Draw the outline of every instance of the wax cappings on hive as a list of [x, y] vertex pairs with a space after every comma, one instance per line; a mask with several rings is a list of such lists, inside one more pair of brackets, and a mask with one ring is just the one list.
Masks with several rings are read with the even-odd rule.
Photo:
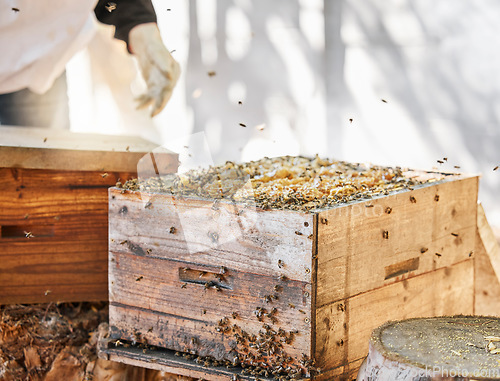
[[268, 158], [241, 164], [227, 161], [224, 165], [214, 166], [207, 169], [191, 170], [182, 174], [172, 174], [145, 179], [127, 181], [122, 188], [134, 191], [138, 190], [155, 193], [164, 193], [187, 197], [196, 197], [206, 199], [226, 199], [239, 202], [254, 202], [256, 206], [265, 209], [284, 209], [306, 211], [332, 207], [358, 200], [368, 199], [415, 187], [426, 183], [435, 182], [446, 176], [424, 179], [408, 176], [401, 167], [386, 167], [326, 159], [287, 156], [273, 158]]

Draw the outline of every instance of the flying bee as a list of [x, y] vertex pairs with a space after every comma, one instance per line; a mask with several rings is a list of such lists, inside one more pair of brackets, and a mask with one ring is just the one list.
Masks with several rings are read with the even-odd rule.
[[225, 274], [227, 270], [226, 267], [222, 266], [220, 266], [220, 272], [221, 274]]
[[151, 201], [148, 201], [145, 205], [144, 207], [146, 208], [150, 208], [152, 205]]
[[238, 313], [233, 311], [232, 314], [232, 318], [235, 319], [238, 317]]
[[[116, 9], [116, 3], [112, 2], [108, 2], [106, 6], [105, 7], [107, 11], [111, 13], [113, 11]], [[127, 145], [127, 152], [129, 147]]]
[[187, 283], [183, 283], [181, 286], [181, 288], [185, 289], [187, 287]]
[[284, 262], [280, 259], [278, 261], [278, 266], [280, 269], [284, 267], [285, 266]]
[[281, 281], [286, 281], [288, 278], [287, 279], [286, 275], [282, 274], [280, 274], [279, 279]]
[[382, 235], [384, 239], [389, 239], [389, 232], [387, 231], [383, 231]]
[[416, 203], [417, 201], [415, 197], [414, 196], [410, 196], [410, 202], [412, 203]]
[[172, 226], [169, 231], [170, 234], [175, 234], [176, 232], [176, 228]]
[[36, 237], [31, 233], [33, 232], [30, 232], [24, 231], [25, 237], [29, 239]]
[[143, 279], [144, 278], [142, 275], [137, 278], [136, 277], [136, 281], [139, 281]]
[[199, 276], [199, 278], [202, 278], [205, 274], [206, 276], [206, 271], [200, 271]]

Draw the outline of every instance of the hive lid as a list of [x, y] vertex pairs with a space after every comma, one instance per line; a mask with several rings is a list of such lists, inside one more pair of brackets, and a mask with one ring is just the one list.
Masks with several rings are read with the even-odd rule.
[[[157, 144], [135, 136], [119, 136], [84, 133], [78, 133], [65, 130], [59, 130], [25, 127], [0, 126], [0, 167], [15, 168], [62, 170], [95, 171], [114, 171], [137, 172], [137, 162], [145, 155], [157, 149]], [[172, 153], [172, 161], [177, 161], [177, 155]]]

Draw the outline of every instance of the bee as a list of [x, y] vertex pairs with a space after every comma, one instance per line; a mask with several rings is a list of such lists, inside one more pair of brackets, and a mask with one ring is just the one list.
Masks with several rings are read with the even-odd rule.
[[273, 287], [274, 291], [279, 292], [283, 289], [282, 288], [280, 285], [276, 285]]
[[428, 251], [428, 248], [426, 247], [422, 247], [420, 250], [420, 251], [422, 254]]
[[52, 292], [52, 291], [48, 289], [48, 290], [45, 291], [44, 294], [46, 296]]
[[380, 100], [384, 103], [389, 103], [384, 99], [382, 99]]
[[410, 202], [412, 203], [416, 203], [417, 201], [415, 197], [414, 196], [410, 196]]
[[187, 283], [183, 283], [181, 286], [181, 288], [185, 289], [187, 287]]
[[150, 327], [147, 332], [152, 332], [153, 331], [153, 327]]
[[[20, 11], [18, 8], [12, 7], [12, 9], [11, 7], [12, 11], [16, 12], [16, 13]], [[44, 143], [47, 139], [46, 137], [44, 140]]]
[[242, 123], [240, 123], [238, 124], [242, 127], [247, 127], [246, 124]]
[[287, 278], [286, 275], [282, 274], [279, 275], [279, 280], [281, 281], [285, 281], [289, 278]]
[[291, 303], [288, 303], [288, 306], [293, 309], [295, 309], [295, 305]]
[[498, 169], [500, 166], [497, 166], [493, 168], [493, 171], [499, 170]]
[[206, 314], [207, 310], [206, 312], [206, 309], [203, 309], [202, 312], [202, 314]]
[[460, 166], [456, 165], [455, 164], [454, 168], [458, 169], [462, 168]]
[[457, 233], [451, 233], [452, 236], [457, 237], [460, 235]]
[[196, 345], [197, 343], [197, 339], [194, 337], [192, 337], [191, 340], [191, 344]]
[[438, 202], [440, 198], [440, 196], [436, 194], [434, 198], [435, 201]]
[[437, 257], [441, 257], [443, 255], [441, 254], [436, 252], [435, 254]]
[[372, 204], [365, 204], [366, 209], [367, 208], [371, 208], [375, 206]]
[[321, 223], [327, 225], [328, 223], [328, 219], [323, 217], [320, 219], [320, 221]]
[[200, 271], [199, 278], [201, 278], [206, 275], [206, 271]]
[[146, 251], [147, 254], [151, 254], [152, 250], [153, 249], [148, 248]]
[[33, 232], [30, 232], [24, 231], [25, 237], [29, 239], [36, 237], [31, 233]]
[[[128, 146], [124, 149], [128, 152], [130, 150], [130, 146]], [[114, 3], [113, 2], [113, 4], [114, 4]], [[116, 5], [115, 4], [115, 6], [116, 6]]]
[[100, 176], [102, 176], [102, 178], [106, 178], [108, 175], [108, 173], [104, 173]]
[[127, 243], [129, 242], [126, 240], [122, 241], [121, 240], [120, 245], [128, 244]]
[[211, 239], [214, 244], [218, 243], [219, 235], [215, 232], [208, 232], [207, 236]]
[[352, 118], [349, 118], [349, 121], [352, 125], [353, 119]]
[[278, 266], [280, 269], [284, 267], [285, 266], [284, 262], [280, 259], [278, 261]]
[[227, 270], [226, 267], [222, 266], [220, 266], [220, 274], [225, 274]]
[[441, 160], [437, 160], [437, 161], [439, 164], [443, 164], [445, 162]]
[[215, 282], [211, 281], [209, 281], [204, 284], [204, 288], [207, 289], [211, 287], [214, 287], [215, 286]]
[[[113, 11], [116, 9], [116, 3], [112, 2], [108, 2], [106, 6], [105, 7], [107, 11], [111, 13]], [[128, 148], [127, 146], [127, 150], [128, 152]]]
[[145, 204], [145, 208], [148, 208], [152, 206], [152, 205], [151, 201], [149, 201]]
[[212, 77], [216, 75], [216, 72], [214, 71], [210, 71], [206, 73], [209, 75], [207, 76]]
[[173, 227], [170, 227], [169, 233], [171, 234], [175, 234], [177, 229], [176, 228], [172, 226]]
[[136, 281], [140, 281], [144, 278], [142, 275], [137, 278], [136, 277]]
[[235, 319], [238, 317], [238, 313], [233, 311], [232, 314], [232, 318]]

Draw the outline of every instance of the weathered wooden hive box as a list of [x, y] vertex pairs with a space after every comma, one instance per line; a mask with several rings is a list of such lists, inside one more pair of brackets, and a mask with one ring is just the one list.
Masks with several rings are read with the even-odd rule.
[[[157, 146], [139, 138], [72, 133], [71, 132], [19, 127], [0, 127], [0, 225], [0, 304], [31, 303], [56, 301], [90, 301], [107, 299], [108, 227], [108, 188], [121, 181], [137, 176], [137, 166], [140, 159]], [[177, 169], [176, 156], [172, 156], [172, 171]]]
[[[111, 188], [109, 194], [109, 288], [111, 337], [239, 363], [256, 365], [269, 370], [259, 377], [272, 377], [272, 372], [285, 371], [296, 378], [300, 375], [320, 380], [340, 379], [354, 376], [368, 350], [369, 337], [373, 329], [389, 320], [426, 316], [472, 314], [474, 303], [474, 277], [473, 252], [475, 243], [478, 177], [410, 172], [379, 168], [382, 177], [393, 179], [386, 190], [358, 184], [352, 196], [329, 197], [339, 202], [329, 205], [323, 201], [316, 205], [302, 201], [303, 208], [293, 208], [293, 203], [300, 200], [300, 195], [284, 197], [280, 187], [270, 203], [256, 193], [256, 204], [250, 204], [183, 195], [179, 192], [153, 192], [147, 186], [125, 189]], [[345, 190], [354, 177], [363, 176], [357, 166], [330, 167], [330, 182]], [[316, 174], [310, 175], [310, 192], [320, 189], [328, 174], [321, 175], [321, 166], [315, 158]], [[177, 183], [188, 188], [191, 181], [185, 176]], [[226, 192], [219, 175], [219, 191]], [[265, 176], [259, 175], [253, 181], [262, 181]], [[275, 165], [273, 174], [280, 173]]]

